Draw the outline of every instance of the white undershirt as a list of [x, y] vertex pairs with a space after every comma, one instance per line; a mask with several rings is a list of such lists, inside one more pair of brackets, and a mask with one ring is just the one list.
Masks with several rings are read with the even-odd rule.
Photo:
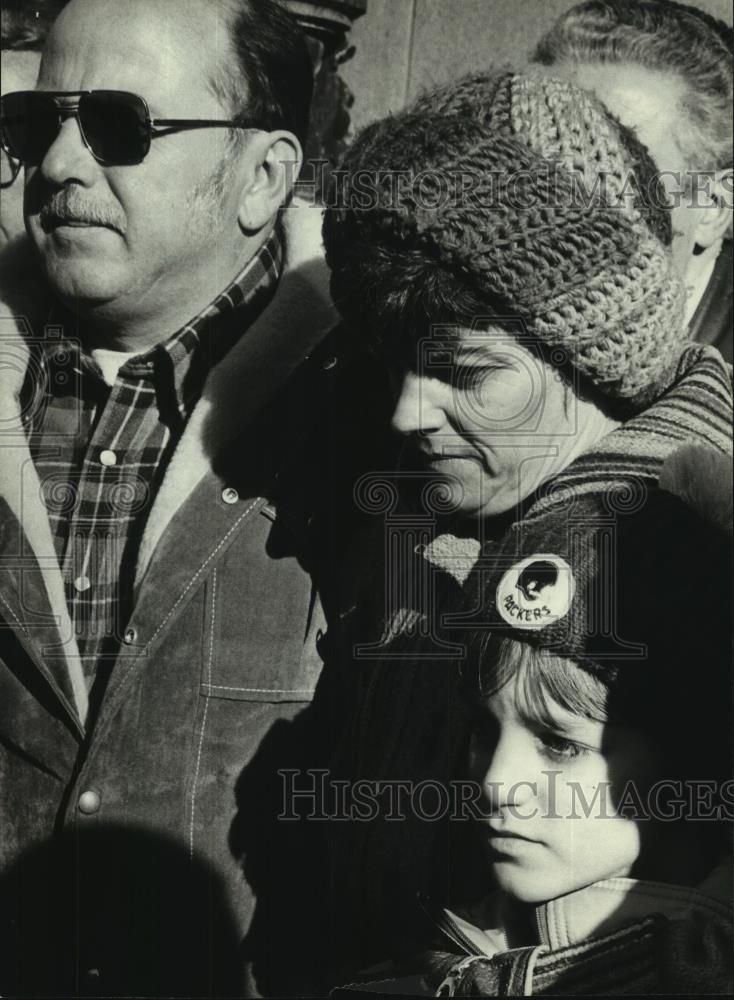
[[137, 352], [122, 352], [98, 348], [91, 351], [91, 357], [99, 367], [102, 373], [103, 379], [108, 386], [112, 387], [116, 380], [119, 370], [130, 358], [134, 357]]

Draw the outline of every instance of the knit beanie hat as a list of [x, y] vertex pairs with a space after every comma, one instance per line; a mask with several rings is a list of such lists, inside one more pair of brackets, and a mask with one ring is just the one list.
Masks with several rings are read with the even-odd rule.
[[327, 211], [324, 232], [334, 300], [346, 319], [380, 326], [388, 287], [402, 271], [410, 276], [400, 293], [406, 300], [450, 272], [472, 291], [488, 315], [514, 320], [550, 348], [553, 363], [572, 366], [611, 399], [640, 409], [664, 388], [687, 337], [683, 321], [683, 288], [672, 268], [670, 214], [647, 149], [592, 96], [569, 83], [537, 76], [508, 74], [473, 76], [421, 98], [412, 108], [366, 128], [350, 147], [341, 165], [339, 190]]
[[719, 711], [731, 715], [731, 650], [732, 562], [731, 537], [722, 526], [722, 515], [731, 522], [731, 468], [726, 458], [704, 448], [692, 448], [693, 461], [680, 461], [675, 453], [663, 469], [664, 488], [629, 481], [617, 490], [568, 498], [552, 510], [514, 525], [498, 547], [486, 553], [485, 569], [479, 561], [467, 587], [472, 632], [471, 649], [462, 670], [468, 691], [483, 697], [502, 686], [513, 667], [502, 668], [497, 639], [510, 638], [556, 655], [595, 675], [624, 699], [623, 713], [628, 720], [638, 709], [647, 728], [652, 703], [660, 713], [690, 711], [714, 720]]

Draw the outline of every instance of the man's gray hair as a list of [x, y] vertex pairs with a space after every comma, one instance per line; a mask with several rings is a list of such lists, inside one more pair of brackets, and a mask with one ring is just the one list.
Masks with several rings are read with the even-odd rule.
[[229, 106], [234, 117], [253, 118], [265, 129], [285, 128], [292, 132], [305, 144], [313, 85], [313, 69], [304, 35], [296, 20], [279, 0], [213, 0], [228, 24], [232, 55], [211, 82], [216, 95]]
[[677, 74], [686, 85], [681, 108], [685, 122], [676, 138], [690, 168], [702, 170], [723, 169], [732, 166], [732, 103], [734, 91], [734, 29], [698, 8], [668, 0], [588, 0], [573, 7], [558, 20], [537, 46], [533, 61], [549, 66], [565, 63], [634, 63], [647, 69]]

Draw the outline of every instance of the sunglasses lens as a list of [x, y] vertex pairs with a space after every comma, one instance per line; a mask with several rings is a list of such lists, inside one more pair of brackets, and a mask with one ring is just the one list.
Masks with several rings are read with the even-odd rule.
[[148, 152], [150, 143], [146, 106], [136, 95], [118, 92], [98, 91], [81, 96], [79, 108], [79, 118], [86, 140], [94, 155], [100, 162], [112, 165], [131, 165], [140, 163]]
[[47, 95], [30, 91], [7, 94], [0, 101], [0, 111], [2, 142], [7, 151], [16, 159], [28, 165], [38, 165], [43, 159], [58, 134], [59, 126], [59, 118], [54, 101]]

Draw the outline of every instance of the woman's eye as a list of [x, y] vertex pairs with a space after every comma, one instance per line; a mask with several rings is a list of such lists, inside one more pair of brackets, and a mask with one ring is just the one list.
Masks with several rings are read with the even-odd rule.
[[545, 753], [554, 760], [566, 760], [573, 759], [588, 753], [588, 749], [580, 744], [562, 737], [556, 734], [548, 732], [541, 735], [539, 738]]
[[496, 365], [475, 365], [473, 366], [457, 366], [453, 371], [451, 377], [452, 385], [457, 388], [466, 390], [477, 389], [488, 376], [494, 372], [502, 370], [502, 366]]

